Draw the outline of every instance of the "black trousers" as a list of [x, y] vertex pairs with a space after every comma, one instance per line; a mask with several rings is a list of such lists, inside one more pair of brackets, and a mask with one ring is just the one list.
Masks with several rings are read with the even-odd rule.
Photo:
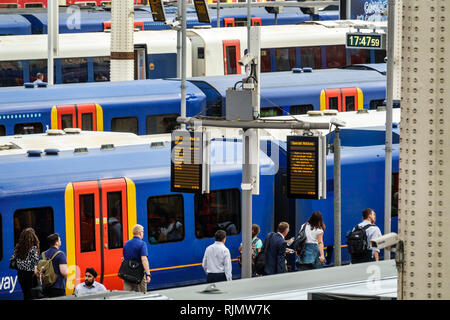
[[372, 256], [372, 251], [367, 251], [366, 253], [360, 256], [351, 256], [351, 262], [352, 264], [370, 262], [375, 261], [374, 257], [373, 259]]
[[208, 273], [207, 276], [207, 283], [219, 282], [223, 281], [227, 281], [225, 273]]
[[50, 298], [54, 297], [65, 296], [65, 289], [51, 288], [43, 288], [43, 293], [46, 298]]
[[24, 300], [31, 300], [32, 296], [31, 292], [32, 288], [36, 286], [37, 282], [33, 271], [26, 271], [18, 270], [18, 281], [21, 287], [24, 296]]

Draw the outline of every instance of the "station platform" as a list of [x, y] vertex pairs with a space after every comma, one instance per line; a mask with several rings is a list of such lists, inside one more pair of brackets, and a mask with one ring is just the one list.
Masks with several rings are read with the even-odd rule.
[[397, 271], [394, 260], [383, 261], [327, 268], [315, 270], [288, 273], [254, 278], [234, 280], [229, 282], [221, 282], [214, 284], [203, 284], [169, 289], [152, 291], [145, 294], [133, 292], [113, 291], [97, 294], [78, 296], [67, 296], [58, 299], [71, 300], [197, 300], [293, 300], [338, 299], [364, 299], [395, 300], [397, 296]]

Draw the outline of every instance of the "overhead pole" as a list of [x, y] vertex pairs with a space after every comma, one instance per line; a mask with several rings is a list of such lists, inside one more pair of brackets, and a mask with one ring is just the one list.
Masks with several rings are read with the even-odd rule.
[[[181, 64], [182, 68], [181, 69], [181, 104], [180, 117], [186, 117], [186, 0], [181, 0], [181, 31], [182, 29], [181, 35], [182, 51]], [[181, 124], [181, 129], [185, 129], [185, 124]]]
[[54, 84], [54, 58], [58, 55], [58, 51], [59, 27], [59, 6], [57, 0], [49, 0], [47, 9], [48, 17], [47, 35], [48, 41], [48, 51], [47, 74], [47, 82], [50, 86]]

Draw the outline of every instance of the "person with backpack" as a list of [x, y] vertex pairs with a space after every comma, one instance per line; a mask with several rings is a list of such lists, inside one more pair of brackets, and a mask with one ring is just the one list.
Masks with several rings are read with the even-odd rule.
[[304, 230], [305, 238], [304, 242], [304, 246], [300, 253], [298, 264], [300, 270], [310, 270], [315, 269], [322, 268], [325, 261], [323, 241], [323, 234], [325, 229], [325, 225], [323, 221], [322, 215], [320, 211], [314, 211], [306, 223], [302, 225], [300, 231]]
[[66, 279], [68, 275], [67, 260], [66, 256], [63, 252], [59, 250], [61, 246], [61, 240], [58, 233], [54, 233], [47, 237], [50, 247], [47, 251], [43, 252], [37, 265], [35, 268], [35, 273], [42, 286], [44, 296], [50, 298], [52, 297], [65, 296]]
[[351, 256], [351, 264], [375, 261], [379, 261], [379, 249], [370, 247], [370, 241], [379, 237], [382, 236], [380, 229], [375, 225], [376, 219], [376, 214], [373, 209], [367, 208], [362, 211], [362, 217], [363, 221], [354, 227], [351, 232], [347, 235], [347, 244], [348, 250]]
[[[260, 232], [260, 228], [258, 224], [253, 224], [252, 227], [252, 241], [251, 245], [252, 251], [252, 272], [253, 276], [257, 276], [260, 274], [256, 274], [255, 265], [255, 261], [256, 257], [261, 251], [263, 245], [262, 240], [257, 237]], [[242, 244], [241, 242], [239, 249], [240, 254], [239, 254], [238, 258], [238, 262], [239, 266], [242, 266]]]

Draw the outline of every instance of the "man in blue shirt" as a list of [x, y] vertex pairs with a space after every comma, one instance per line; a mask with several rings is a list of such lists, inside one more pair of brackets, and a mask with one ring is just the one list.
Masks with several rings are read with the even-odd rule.
[[144, 274], [142, 280], [139, 284], [135, 284], [130, 282], [126, 280], [123, 280], [124, 287], [123, 291], [132, 291], [136, 290], [139, 292], [147, 292], [147, 283], [149, 283], [151, 278], [148, 259], [148, 254], [147, 247], [146, 243], [142, 240], [144, 236], [144, 229], [142, 225], [136, 224], [132, 230], [133, 234], [133, 238], [126, 242], [123, 248], [123, 259], [127, 260], [131, 260], [140, 261], [144, 268]]
[[104, 285], [95, 281], [96, 276], [97, 278], [97, 273], [95, 269], [93, 268], [87, 268], [85, 272], [85, 280], [84, 282], [77, 285], [74, 292], [75, 295], [86, 294], [95, 293], [103, 291], [107, 291]]
[[[58, 251], [60, 252], [53, 258], [52, 262], [54, 271], [58, 276], [56, 282], [52, 286], [43, 288], [43, 294], [47, 297], [52, 297], [65, 296], [66, 279], [68, 275], [67, 260], [64, 252], [60, 251], [61, 244], [61, 240], [58, 233], [54, 233], [47, 237], [50, 247], [47, 251], [44, 252], [46, 259], [51, 259]], [[35, 267], [35, 274], [39, 279], [39, 271]], [[42, 260], [42, 256], [41, 254], [40, 260]]]

